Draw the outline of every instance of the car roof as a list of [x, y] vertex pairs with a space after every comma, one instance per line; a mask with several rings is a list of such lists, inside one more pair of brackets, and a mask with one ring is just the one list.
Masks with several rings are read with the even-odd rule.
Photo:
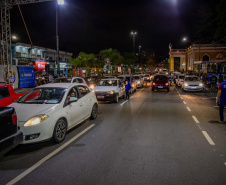
[[86, 84], [76, 83], [50, 83], [48, 84], [43, 85], [35, 87], [38, 88], [48, 88], [48, 87], [52, 88], [56, 87], [54, 88], [69, 88], [76, 85], [84, 85]]
[[167, 77], [167, 75], [163, 74], [159, 74], [155, 75], [155, 77], [158, 76], [163, 76]]
[[100, 80], [119, 80], [121, 79], [115, 78], [103, 78]]
[[134, 75], [126, 74], [128, 75], [120, 75], [117, 77], [129, 77]]
[[198, 77], [198, 76], [186, 75], [188, 76], [184, 76], [187, 77]]

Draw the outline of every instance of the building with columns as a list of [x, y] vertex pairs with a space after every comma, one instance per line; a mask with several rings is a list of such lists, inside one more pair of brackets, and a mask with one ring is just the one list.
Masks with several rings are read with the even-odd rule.
[[222, 73], [226, 73], [226, 45], [218, 44], [192, 44], [189, 48], [185, 49], [174, 49], [172, 48], [172, 44], [170, 44], [169, 47], [170, 67], [170, 71], [184, 70], [185, 71], [194, 71], [198, 73], [202, 72], [204, 73], [213, 72]]

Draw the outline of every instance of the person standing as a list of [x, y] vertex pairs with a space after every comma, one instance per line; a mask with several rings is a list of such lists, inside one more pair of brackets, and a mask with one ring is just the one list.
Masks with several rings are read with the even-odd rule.
[[129, 99], [130, 97], [130, 92], [131, 86], [129, 80], [124, 77], [123, 79], [125, 87], [126, 95], [126, 99]]
[[226, 73], [223, 77], [223, 82], [219, 84], [217, 97], [216, 101], [218, 106], [219, 104], [219, 109], [220, 121], [219, 121], [220, 123], [224, 123], [224, 107], [226, 104]]
[[214, 94], [216, 91], [217, 78], [213, 72], [211, 79], [210, 77], [211, 90], [211, 94]]
[[49, 74], [49, 83], [51, 83], [52, 82], [54, 78], [53, 78], [52, 74]]

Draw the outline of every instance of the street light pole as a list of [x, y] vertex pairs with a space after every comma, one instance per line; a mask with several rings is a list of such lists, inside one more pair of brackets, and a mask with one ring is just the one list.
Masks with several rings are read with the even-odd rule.
[[59, 40], [58, 25], [58, 5], [62, 5], [64, 4], [64, 0], [57, 0], [56, 5], [56, 47], [57, 51], [56, 56], [57, 70], [57, 74], [59, 78], [60, 75], [60, 71], [59, 56]]
[[133, 37], [133, 52], [135, 56], [135, 37], [137, 33], [138, 32], [133, 32], [132, 30], [131, 34]]
[[60, 72], [59, 57], [59, 41], [58, 26], [58, 1], [56, 4], [56, 47], [57, 51], [56, 56], [57, 69], [57, 73], [58, 77], [60, 76]]

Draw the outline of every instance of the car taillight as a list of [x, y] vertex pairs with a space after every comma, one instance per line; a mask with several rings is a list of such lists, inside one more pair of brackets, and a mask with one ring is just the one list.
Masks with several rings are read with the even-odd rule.
[[12, 120], [14, 125], [17, 125], [17, 116], [15, 111], [14, 114], [12, 116]]

